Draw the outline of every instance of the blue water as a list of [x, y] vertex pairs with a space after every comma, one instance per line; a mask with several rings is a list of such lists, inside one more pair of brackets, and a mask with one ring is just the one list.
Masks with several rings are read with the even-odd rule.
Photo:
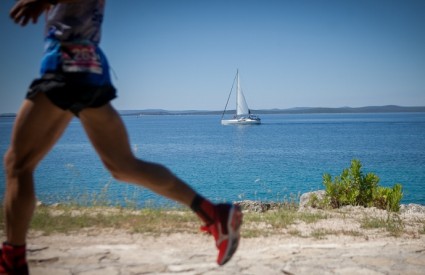
[[[393, 113], [389, 114], [310, 114], [288, 115], [261, 115], [263, 124], [256, 126], [221, 126], [219, 116], [159, 116], [123, 117], [129, 133], [132, 148], [139, 158], [164, 164], [201, 193], [215, 201], [248, 199], [274, 201], [288, 200], [304, 192], [322, 189], [322, 173], [329, 173], [334, 176], [350, 165], [350, 161], [355, 158], [361, 160], [364, 172], [374, 172], [380, 177], [382, 186], [392, 186], [396, 183], [401, 183], [405, 189], [402, 203], [414, 203], [425, 204], [425, 113]], [[118, 182], [109, 175], [93, 150], [76, 118], [55, 147], [41, 163], [35, 175], [38, 199], [47, 203], [70, 201], [90, 204], [94, 200], [107, 201], [113, 204], [161, 205], [172, 203], [144, 189]], [[13, 118], [0, 118], [0, 154], [4, 154], [9, 142]], [[5, 183], [4, 170], [0, 171], [0, 196], [3, 196]]]

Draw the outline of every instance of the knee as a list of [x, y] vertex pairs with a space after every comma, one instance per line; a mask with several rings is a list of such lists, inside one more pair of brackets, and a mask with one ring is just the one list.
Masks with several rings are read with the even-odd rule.
[[108, 167], [108, 169], [114, 179], [118, 181], [127, 181], [126, 177], [126, 173], [121, 169], [119, 169], [116, 167]]
[[16, 159], [16, 155], [12, 149], [8, 149], [4, 155], [3, 162], [6, 174], [14, 173], [12, 172], [16, 170], [17, 170]]
[[128, 179], [130, 168], [129, 170], [130, 161], [121, 161], [123, 162], [117, 161], [111, 162], [103, 160], [104, 165], [111, 174], [113, 178], [119, 181], [127, 181]]
[[29, 163], [28, 158], [22, 157], [21, 157], [11, 148], [9, 149], [8, 149], [4, 156], [3, 161], [5, 169], [6, 175], [9, 177], [18, 177], [22, 175], [32, 174], [34, 170], [34, 166]]

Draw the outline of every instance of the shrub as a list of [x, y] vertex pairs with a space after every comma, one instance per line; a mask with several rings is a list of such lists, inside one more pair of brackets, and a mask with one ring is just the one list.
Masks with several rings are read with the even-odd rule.
[[393, 211], [399, 211], [400, 203], [402, 196], [402, 188], [401, 184], [395, 184], [393, 188], [377, 186], [380, 180], [378, 176], [372, 173], [364, 175], [361, 170], [362, 165], [359, 160], [353, 159], [350, 168], [344, 169], [340, 176], [336, 176], [333, 181], [331, 174], [323, 174], [323, 183], [325, 187], [326, 197], [329, 202], [329, 205], [333, 208], [338, 208], [342, 206], [349, 205], [369, 207], [373, 206], [382, 209]]
[[373, 200], [374, 206], [381, 209], [385, 209], [397, 212], [400, 208], [400, 204], [399, 203], [403, 195], [402, 191], [402, 187], [401, 184], [396, 183], [392, 188], [378, 187], [375, 191], [373, 195]]

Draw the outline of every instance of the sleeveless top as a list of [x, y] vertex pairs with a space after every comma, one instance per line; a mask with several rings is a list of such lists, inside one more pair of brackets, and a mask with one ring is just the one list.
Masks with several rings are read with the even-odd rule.
[[46, 16], [45, 37], [48, 39], [58, 40], [62, 42], [72, 42], [83, 41], [90, 42], [97, 45], [100, 41], [101, 33], [101, 28], [104, 12], [105, 0], [84, 0], [74, 3], [59, 3], [51, 7]]

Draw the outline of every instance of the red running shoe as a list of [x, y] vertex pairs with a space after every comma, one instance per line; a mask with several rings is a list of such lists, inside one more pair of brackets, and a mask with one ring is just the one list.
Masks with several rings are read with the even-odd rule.
[[[28, 275], [29, 273], [28, 266], [26, 262], [25, 258], [14, 258], [10, 263], [6, 261], [3, 254], [7, 253], [12, 255], [14, 254], [12, 246], [4, 244], [2, 249], [0, 249], [0, 275]], [[15, 267], [10, 267], [11, 263]]]
[[216, 242], [216, 246], [219, 251], [217, 262], [219, 265], [223, 265], [230, 260], [233, 255], [237, 249], [239, 243], [240, 237], [240, 227], [242, 223], [242, 219], [243, 215], [241, 211], [239, 206], [228, 203], [226, 204], [217, 204], [215, 207], [215, 212], [214, 223], [201, 227], [201, 231], [206, 231], [214, 236]]

